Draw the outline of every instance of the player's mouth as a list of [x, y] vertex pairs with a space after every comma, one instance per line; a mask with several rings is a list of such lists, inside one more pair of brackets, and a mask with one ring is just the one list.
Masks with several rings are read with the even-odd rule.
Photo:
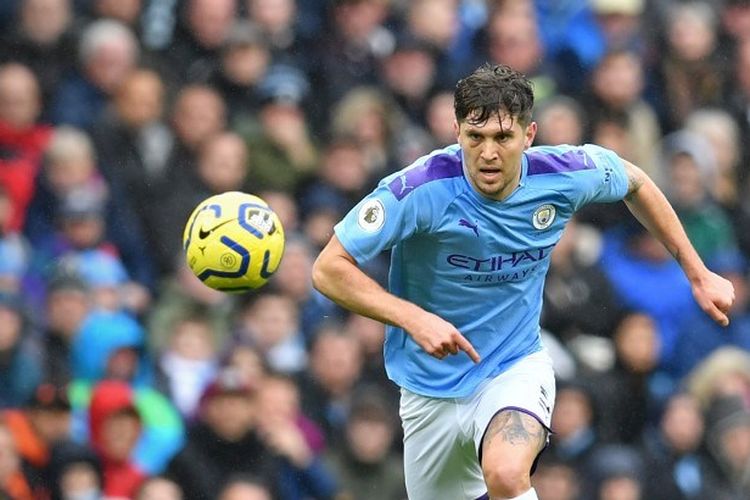
[[489, 182], [497, 180], [502, 174], [502, 169], [495, 167], [484, 167], [479, 169], [479, 173], [483, 180]]

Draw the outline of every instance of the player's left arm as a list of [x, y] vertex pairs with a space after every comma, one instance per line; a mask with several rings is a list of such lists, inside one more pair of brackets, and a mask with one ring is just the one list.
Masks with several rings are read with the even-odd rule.
[[658, 239], [677, 260], [691, 284], [693, 294], [696, 301], [703, 310], [720, 325], [725, 326], [729, 324], [728, 312], [735, 298], [733, 285], [727, 280], [709, 270], [691, 244], [677, 215], [665, 196], [650, 177], [638, 167], [627, 161], [623, 160], [628, 181], [628, 189], [624, 201], [631, 212], [648, 231]]

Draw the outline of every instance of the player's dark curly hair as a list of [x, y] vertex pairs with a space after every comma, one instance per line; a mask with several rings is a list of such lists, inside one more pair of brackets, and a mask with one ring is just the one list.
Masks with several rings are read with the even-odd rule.
[[462, 79], [457, 83], [454, 95], [454, 107], [456, 119], [460, 123], [468, 120], [473, 124], [477, 125], [486, 123], [493, 115], [508, 114], [518, 120], [521, 125], [526, 126], [531, 122], [531, 118], [534, 99], [532, 84], [524, 75], [506, 65], [485, 63], [468, 76]]

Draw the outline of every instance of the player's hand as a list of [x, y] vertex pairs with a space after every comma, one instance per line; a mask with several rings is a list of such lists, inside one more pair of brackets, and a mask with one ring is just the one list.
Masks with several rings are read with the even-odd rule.
[[722, 326], [729, 326], [729, 320], [728, 313], [735, 299], [734, 287], [730, 281], [712, 272], [708, 271], [702, 277], [694, 282], [692, 286], [692, 290], [695, 300], [704, 311], [715, 321]]
[[450, 354], [457, 354], [463, 350], [475, 363], [479, 362], [481, 358], [470, 342], [450, 323], [446, 321], [434, 314], [425, 312], [424, 316], [416, 318], [415, 326], [409, 329], [409, 332], [417, 344], [430, 355], [438, 359], [442, 359]]

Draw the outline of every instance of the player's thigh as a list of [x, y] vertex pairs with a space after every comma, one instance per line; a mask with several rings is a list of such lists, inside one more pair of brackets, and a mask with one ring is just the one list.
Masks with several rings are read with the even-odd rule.
[[400, 412], [404, 431], [404, 463], [407, 492], [410, 500], [472, 500], [480, 497], [486, 490], [471, 436], [462, 431], [462, 427], [457, 417], [458, 413], [454, 402], [419, 396], [402, 389]]
[[530, 476], [536, 458], [546, 445], [548, 436], [548, 431], [535, 417], [517, 409], [505, 409], [496, 414], [490, 422], [482, 439], [481, 464], [484, 475], [493, 474], [504, 475], [508, 477], [519, 478]]
[[485, 445], [489, 442], [493, 447], [492, 455], [516, 454], [516, 461], [528, 462], [530, 468], [539, 453], [547, 443], [555, 396], [555, 382], [551, 359], [545, 350], [528, 356], [500, 375], [484, 388], [475, 412], [474, 421], [474, 437], [479, 457], [483, 465], [487, 452]]

